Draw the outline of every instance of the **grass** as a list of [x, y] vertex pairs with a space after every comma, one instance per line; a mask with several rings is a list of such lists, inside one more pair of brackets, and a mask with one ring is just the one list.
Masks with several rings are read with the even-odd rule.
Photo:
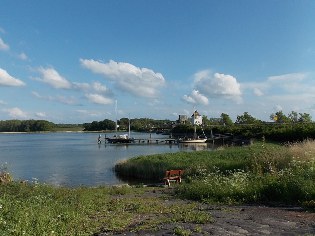
[[184, 183], [177, 188], [178, 195], [184, 198], [201, 201], [227, 203], [231, 204], [238, 203], [255, 203], [259, 202], [270, 203], [301, 204], [315, 200], [315, 141], [308, 140], [300, 143], [281, 145], [263, 142], [258, 142], [251, 146], [245, 147], [241, 147], [221, 148], [215, 151], [204, 151], [192, 153], [178, 153], [138, 157], [126, 161], [116, 165], [117, 172], [123, 174], [142, 178], [145, 176], [159, 182], [163, 177], [165, 170], [172, 169], [185, 169]]
[[161, 225], [172, 224], [174, 235], [189, 235], [202, 231], [202, 227], [197, 227], [193, 230], [180, 226], [186, 223], [203, 224], [212, 222], [212, 218], [207, 211], [200, 208], [198, 201], [209, 203], [231, 204], [240, 203], [272, 203], [299, 204], [310, 209], [315, 210], [315, 141], [306, 141], [302, 143], [281, 145], [259, 142], [249, 147], [243, 147], [221, 148], [215, 151], [188, 152], [138, 157], [118, 164], [116, 170], [127, 175], [143, 178], [147, 176], [155, 181], [161, 181], [166, 169], [185, 169], [184, 182], [174, 188], [179, 197], [197, 201], [170, 201], [171, 196], [157, 197], [154, 191], [165, 191], [157, 188], [130, 187], [126, 186], [118, 187], [71, 188], [55, 187], [37, 183], [20, 183], [14, 182], [4, 166], [0, 168], [0, 176], [2, 180], [0, 186], [0, 235], [92, 235], [97, 232], [112, 233], [135, 232], [143, 230], [158, 230]]
[[98, 232], [115, 232], [147, 230], [157, 229], [159, 225], [167, 223], [185, 222], [198, 224], [211, 222], [212, 218], [207, 212], [200, 211], [195, 203], [190, 203], [176, 202], [173, 204], [165, 204], [165, 199], [152, 196], [145, 196], [145, 191], [152, 191], [152, 189], [121, 187], [74, 188], [74, 189], [55, 187], [39, 184], [27, 184], [12, 182], [4, 185], [0, 185], [0, 235], [91, 235]]

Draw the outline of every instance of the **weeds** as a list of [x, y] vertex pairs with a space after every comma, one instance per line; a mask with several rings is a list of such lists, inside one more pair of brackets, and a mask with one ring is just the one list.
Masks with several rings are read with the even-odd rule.
[[0, 184], [5, 184], [11, 182], [13, 180], [11, 175], [8, 171], [7, 169], [7, 165], [6, 163], [1, 165], [0, 166]]
[[55, 187], [39, 184], [24, 184], [12, 182], [6, 185], [0, 185], [0, 235], [91, 235], [98, 232], [118, 232], [131, 231], [136, 232], [140, 230], [152, 230], [162, 224], [169, 222], [178, 223], [176, 222], [201, 223], [211, 222], [212, 218], [207, 212], [200, 211], [195, 203], [186, 204], [182, 202], [177, 202], [170, 204], [165, 204], [165, 199], [154, 197], [143, 197], [143, 193], [150, 190], [129, 187], [125, 186], [121, 187], [108, 187], [86, 188], [83, 187], [74, 189]]
[[[171, 223], [177, 225], [188, 223], [201, 224], [212, 222], [212, 218], [207, 211], [200, 210], [196, 203], [190, 203], [178, 201], [170, 203], [165, 198], [149, 197], [143, 197], [145, 188], [122, 186], [87, 188], [82, 187], [74, 189], [48, 186], [39, 183], [35, 180], [31, 183], [22, 183], [12, 182], [10, 176], [10, 181], [5, 181], [6, 184], [0, 184], [0, 235], [91, 235], [97, 232], [116, 233], [128, 231], [137, 232], [141, 230], [147, 230], [158, 229], [160, 225]], [[141, 157], [129, 160], [119, 166], [120, 171], [126, 170], [135, 172], [137, 176], [149, 174], [158, 181], [160, 177], [164, 175], [165, 170], [178, 168], [185, 169], [184, 183], [175, 188], [177, 194], [184, 198], [207, 202], [224, 203], [233, 204], [238, 203], [277, 202], [294, 204], [298, 203], [309, 209], [315, 209], [315, 142], [309, 140], [302, 143], [280, 146], [263, 142], [244, 148], [227, 148], [218, 151], [168, 154]], [[194, 233], [181, 227], [177, 227], [173, 229], [175, 235], [189, 235]], [[1, 173], [7, 173], [6, 169], [1, 169]], [[199, 232], [202, 228], [196, 228]]]
[[[204, 151], [192, 153], [179, 153], [156, 155], [127, 160], [124, 164], [120, 166], [121, 170], [128, 170], [132, 165], [132, 171], [136, 177], [138, 169], [145, 170], [148, 174], [153, 173], [161, 179], [161, 177], [167, 169], [172, 169], [176, 168], [185, 169], [184, 183], [177, 188], [177, 192], [181, 197], [195, 200], [211, 202], [219, 202], [231, 204], [238, 203], [267, 202], [295, 203], [315, 199], [315, 142], [311, 140], [298, 143], [283, 145], [268, 143], [263, 140], [263, 142], [258, 142], [249, 147], [238, 147], [226, 148], [214, 151]], [[156, 165], [143, 167], [142, 163], [150, 162]], [[158, 167], [154, 171], [154, 166]], [[155, 180], [160, 181], [157, 177]]]

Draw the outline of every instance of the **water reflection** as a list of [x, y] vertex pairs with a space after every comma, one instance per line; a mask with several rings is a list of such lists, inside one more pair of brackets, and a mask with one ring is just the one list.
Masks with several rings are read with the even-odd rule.
[[179, 143], [178, 146], [179, 144], [179, 149], [182, 151], [201, 151], [206, 150], [213, 149], [215, 148], [213, 144], [209, 143]]
[[[137, 156], [164, 153], [171, 153], [181, 151], [189, 151], [212, 150], [212, 144], [167, 144], [163, 143], [159, 144], [154, 143], [150, 144], [117, 144], [97, 143], [98, 134], [92, 133], [49, 133], [45, 134], [0, 134], [0, 164], [7, 162], [9, 171], [16, 180], [31, 180], [35, 177], [40, 182], [65, 186], [75, 186], [84, 185], [88, 186], [103, 185], [108, 185], [124, 183], [124, 181], [117, 178], [113, 170], [114, 165], [118, 162], [124, 160]], [[149, 134], [133, 134], [141, 137], [149, 137]], [[152, 136], [152, 138], [162, 138], [165, 136]]]

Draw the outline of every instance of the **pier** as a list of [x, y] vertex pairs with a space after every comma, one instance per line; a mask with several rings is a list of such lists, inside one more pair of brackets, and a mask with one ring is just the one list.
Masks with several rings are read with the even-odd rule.
[[171, 138], [163, 139], [153, 139], [151, 138], [147, 139], [143, 139], [139, 138], [141, 139], [133, 139], [134, 141], [134, 143], [139, 143], [156, 144], [164, 144], [162, 143], [169, 144], [174, 144], [178, 143], [178, 140], [176, 139]]
[[119, 139], [111, 139], [105, 138], [105, 142], [107, 143], [116, 144], [176, 144], [178, 143], [178, 139], [170, 138], [137, 138]]

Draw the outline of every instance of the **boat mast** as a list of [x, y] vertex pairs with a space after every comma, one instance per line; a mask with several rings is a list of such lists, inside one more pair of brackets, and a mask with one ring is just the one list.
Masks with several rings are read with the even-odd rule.
[[197, 135], [196, 126], [197, 126], [196, 121], [196, 114], [197, 110], [195, 110], [193, 114], [193, 118], [192, 122], [193, 120], [194, 130], [194, 134], [193, 138], [196, 139], [197, 139]]
[[196, 124], [195, 123], [194, 126], [194, 139], [197, 139]]
[[117, 134], [117, 100], [115, 100], [115, 131]]
[[130, 131], [131, 133], [130, 128], [130, 115], [129, 113], [129, 118], [128, 131], [128, 135], [129, 139], [131, 135]]

